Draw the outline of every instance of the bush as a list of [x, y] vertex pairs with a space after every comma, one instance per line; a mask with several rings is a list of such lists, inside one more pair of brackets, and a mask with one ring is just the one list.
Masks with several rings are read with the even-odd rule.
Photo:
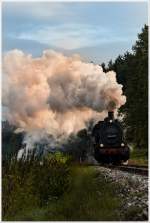
[[56, 199], [60, 197], [67, 189], [69, 185], [69, 170], [68, 163], [69, 157], [65, 156], [59, 152], [55, 154], [50, 154], [44, 157], [41, 161], [33, 155], [29, 157], [18, 160], [14, 158], [9, 161], [5, 161], [3, 164], [2, 179], [2, 211], [3, 219], [11, 220], [12, 216], [22, 211], [31, 207], [40, 207], [44, 205], [51, 199]]

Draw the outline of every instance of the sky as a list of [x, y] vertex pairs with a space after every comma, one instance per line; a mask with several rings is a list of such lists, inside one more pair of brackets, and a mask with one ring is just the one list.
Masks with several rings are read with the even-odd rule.
[[46, 49], [52, 49], [64, 53], [65, 55], [80, 54], [84, 61], [98, 63], [107, 62], [112, 59], [113, 61], [119, 54], [123, 54], [128, 50], [130, 52], [137, 38], [137, 34], [141, 32], [142, 27], [147, 24], [148, 18], [148, 9], [147, 2], [3, 2], [2, 7], [2, 47], [3, 53], [13, 49], [20, 49], [27, 53], [31, 54], [35, 57], [42, 55], [42, 51]]

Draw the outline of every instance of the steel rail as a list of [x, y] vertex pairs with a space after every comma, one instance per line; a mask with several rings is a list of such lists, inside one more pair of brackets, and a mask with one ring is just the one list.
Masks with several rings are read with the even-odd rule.
[[119, 166], [115, 165], [104, 165], [102, 166], [110, 169], [115, 169], [123, 171], [132, 173], [142, 175], [148, 176], [148, 167], [143, 166], [139, 166], [135, 165], [137, 166], [131, 165], [117, 165]]

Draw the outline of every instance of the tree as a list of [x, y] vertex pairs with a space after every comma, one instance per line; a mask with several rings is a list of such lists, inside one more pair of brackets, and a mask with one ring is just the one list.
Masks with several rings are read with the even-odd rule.
[[100, 64], [101, 68], [102, 67], [104, 72], [106, 72], [107, 71], [105, 63]]
[[127, 131], [127, 136], [128, 140], [135, 143], [138, 148], [144, 147], [148, 148], [148, 26], [145, 25], [142, 30], [141, 34], [138, 34], [138, 38], [135, 44], [132, 49], [133, 49], [133, 53], [126, 52], [123, 56], [119, 55], [114, 62], [110, 61], [108, 65], [108, 70], [112, 70], [116, 71], [117, 75], [117, 79], [118, 83], [122, 84], [124, 93], [127, 97], [127, 101], [125, 105], [121, 107], [120, 111], [124, 113], [124, 123], [126, 127]]

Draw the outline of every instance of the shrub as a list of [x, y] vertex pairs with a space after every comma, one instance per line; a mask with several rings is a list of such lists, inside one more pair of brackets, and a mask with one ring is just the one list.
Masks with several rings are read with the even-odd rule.
[[39, 207], [46, 204], [50, 199], [59, 198], [67, 189], [69, 185], [69, 170], [68, 163], [69, 157], [65, 156], [62, 153], [58, 152], [55, 154], [50, 154], [46, 156], [41, 160], [34, 156], [34, 155], [18, 160], [15, 158], [12, 159], [3, 163], [2, 180], [2, 214], [4, 219], [7, 219], [15, 214], [20, 212], [31, 207]]

